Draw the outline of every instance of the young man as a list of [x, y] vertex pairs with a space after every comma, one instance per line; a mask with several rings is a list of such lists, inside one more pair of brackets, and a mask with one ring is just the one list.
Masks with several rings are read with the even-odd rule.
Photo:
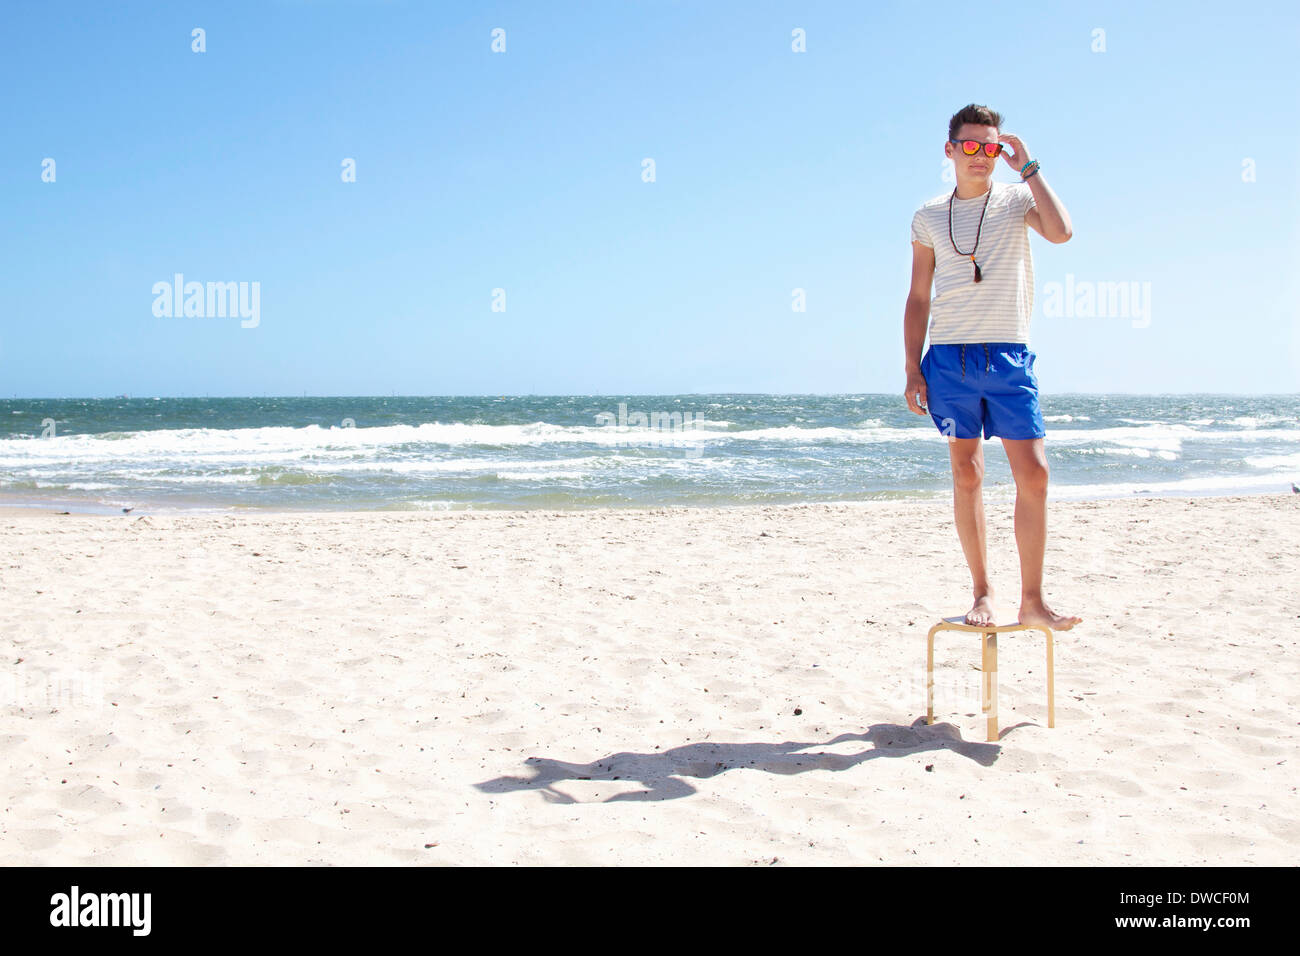
[[[957, 531], [973, 579], [974, 605], [964, 618], [967, 624], [997, 624], [996, 597], [987, 577], [986, 530], [982, 496], [984, 465], [981, 436], [1001, 438], [1016, 482], [1015, 533], [1020, 559], [1022, 591], [1017, 621], [1068, 630], [1082, 619], [1054, 612], [1043, 600], [1042, 576], [1046, 537], [1047, 464], [1044, 449], [1044, 430], [1028, 334], [1033, 301], [1033, 267], [1028, 226], [1052, 243], [1064, 243], [1072, 234], [1069, 216], [1018, 137], [999, 133], [1003, 117], [987, 107], [970, 104], [951, 117], [944, 152], [954, 162], [957, 184], [953, 192], [928, 201], [915, 213], [912, 225], [913, 268], [904, 320], [906, 399], [911, 411], [929, 415], [949, 441]], [[999, 154], [1023, 179], [1012, 186], [992, 181]], [[930, 346], [922, 359], [928, 323]]]

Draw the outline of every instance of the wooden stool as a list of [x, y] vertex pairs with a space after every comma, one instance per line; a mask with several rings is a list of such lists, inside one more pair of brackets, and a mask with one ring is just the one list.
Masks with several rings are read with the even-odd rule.
[[1017, 623], [998, 625], [969, 625], [964, 623], [964, 616], [944, 619], [929, 630], [927, 652], [927, 724], [934, 724], [933, 668], [935, 635], [938, 631], [949, 630], [982, 633], [982, 712], [987, 715], [987, 741], [997, 741], [999, 735], [997, 709], [997, 635], [1002, 632], [1040, 630], [1046, 635], [1048, 717], [1048, 728], [1054, 727], [1054, 632], [1045, 625], [1028, 625]]

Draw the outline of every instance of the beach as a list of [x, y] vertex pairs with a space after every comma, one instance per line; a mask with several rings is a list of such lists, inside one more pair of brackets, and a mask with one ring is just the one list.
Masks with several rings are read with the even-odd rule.
[[[1051, 501], [1044, 593], [1050, 605], [1085, 621], [1056, 639], [1056, 727], [1047, 728], [1043, 638], [1033, 631], [1000, 637], [1000, 741], [987, 743], [980, 709], [977, 635], [942, 633], [936, 651], [936, 723], [925, 725], [925, 635], [931, 624], [970, 607], [970, 584], [947, 501], [913, 500], [738, 507], [424, 512], [302, 512], [91, 515], [15, 508], [0, 513], [4, 813], [0, 819], [2, 865], [961, 864], [1294, 865], [1300, 845], [1297, 786], [1300, 494]], [[989, 559], [1003, 621], [1014, 621], [1020, 587], [1010, 500], [988, 501]]]

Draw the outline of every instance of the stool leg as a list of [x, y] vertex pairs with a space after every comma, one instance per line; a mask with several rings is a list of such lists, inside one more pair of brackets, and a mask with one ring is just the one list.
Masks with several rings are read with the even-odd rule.
[[983, 692], [982, 710], [988, 715], [988, 741], [997, 740], [997, 630], [983, 634], [984, 658], [982, 664], [983, 674], [980, 675]]
[[992, 742], [998, 741], [997, 693], [997, 632], [984, 633], [983, 674], [983, 709], [987, 715], [987, 741]]
[[938, 626], [929, 629], [927, 641], [927, 676], [926, 680], [927, 708], [927, 724], [932, 725], [934, 721], [933, 676], [934, 646], [934, 639]]
[[1054, 637], [1051, 629], [1045, 629], [1046, 635], [1047, 663], [1048, 707], [1048, 727], [1054, 729]]

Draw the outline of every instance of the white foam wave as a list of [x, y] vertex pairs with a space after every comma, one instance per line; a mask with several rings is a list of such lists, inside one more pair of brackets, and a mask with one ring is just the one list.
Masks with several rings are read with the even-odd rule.
[[1291, 469], [1300, 469], [1300, 453], [1294, 454], [1249, 456], [1244, 459], [1245, 463], [1258, 468]]
[[1143, 458], [1155, 457], [1169, 461], [1177, 460], [1179, 456], [1177, 452], [1164, 449], [1151, 450], [1147, 448], [1118, 446], [1114, 447], [1088, 448], [1077, 448], [1071, 450], [1077, 454], [1090, 454], [1124, 456]]
[[1133, 482], [1106, 484], [1053, 485], [1050, 495], [1053, 499], [1068, 499], [1128, 496], [1143, 494], [1159, 495], [1196, 494], [1251, 494], [1273, 491], [1290, 491], [1285, 481], [1274, 474], [1252, 476], [1211, 476], [1151, 482]]
[[579, 480], [592, 477], [589, 472], [571, 471], [536, 472], [505, 472], [499, 471], [495, 473], [495, 477], [500, 480], [531, 481], [568, 480]]
[[1263, 414], [1255, 416], [1238, 416], [1231, 419], [1224, 420], [1224, 424], [1230, 424], [1245, 428], [1255, 428], [1282, 423], [1295, 424], [1296, 420], [1294, 416], [1284, 416], [1273, 414]]
[[[734, 430], [699, 428], [656, 430], [610, 426], [558, 426], [541, 422], [524, 425], [425, 424], [348, 428], [311, 426], [244, 429], [178, 429], [92, 435], [64, 435], [46, 439], [31, 437], [0, 439], [0, 469], [62, 464], [102, 465], [113, 462], [171, 463], [182, 459], [192, 465], [228, 465], [234, 460], [251, 466], [321, 459], [336, 465], [351, 460], [411, 454], [425, 457], [438, 448], [503, 450], [512, 447], [539, 447], [563, 443], [634, 448], [680, 448], [723, 446], [739, 442], [766, 442], [804, 444], [876, 444], [921, 441], [934, 433], [928, 422], [896, 427], [869, 418], [855, 427], [828, 426], [809, 428], [791, 425]], [[1206, 431], [1183, 423], [1153, 422], [1101, 428], [1050, 428], [1048, 443], [1069, 446], [1106, 444], [1178, 453], [1185, 441], [1300, 441], [1300, 429], [1252, 428]], [[1086, 416], [1048, 416], [1053, 425], [1087, 420]]]

